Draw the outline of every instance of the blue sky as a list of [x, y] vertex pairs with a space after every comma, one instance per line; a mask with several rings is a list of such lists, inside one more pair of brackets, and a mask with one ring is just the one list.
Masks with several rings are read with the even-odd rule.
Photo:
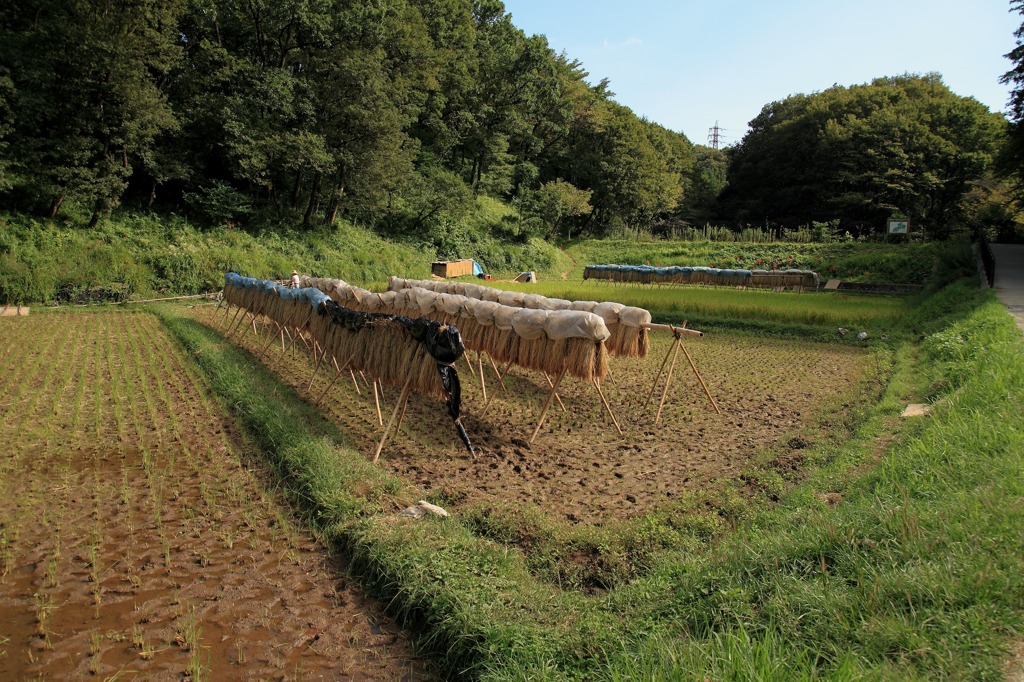
[[695, 143], [707, 144], [708, 129], [718, 123], [727, 142], [738, 142], [763, 105], [792, 94], [818, 92], [831, 86], [864, 83], [876, 77], [915, 73], [939, 72], [953, 93], [973, 97], [997, 112], [1005, 111], [1009, 89], [997, 81], [1011, 66], [1004, 55], [1016, 46], [1013, 34], [1024, 18], [1009, 11], [1009, 0], [861, 0], [857, 2], [829, 0], [503, 0], [514, 24], [528, 34], [544, 34], [552, 48], [582, 62], [592, 83], [608, 77], [614, 99], [644, 117], [687, 135]]

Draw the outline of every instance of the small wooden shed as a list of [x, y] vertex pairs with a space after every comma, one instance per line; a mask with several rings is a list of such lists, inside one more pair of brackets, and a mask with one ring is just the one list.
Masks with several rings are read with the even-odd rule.
[[462, 260], [448, 261], [437, 261], [432, 263], [431, 271], [434, 276], [442, 278], [446, 278], [457, 277], [474, 274], [474, 262], [471, 258]]

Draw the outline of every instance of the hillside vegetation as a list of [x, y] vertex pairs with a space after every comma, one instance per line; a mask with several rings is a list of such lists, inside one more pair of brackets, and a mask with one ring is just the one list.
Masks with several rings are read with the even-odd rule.
[[[444, 250], [418, 240], [387, 240], [374, 231], [342, 221], [330, 229], [311, 231], [289, 229], [250, 231], [228, 227], [199, 228], [183, 218], [167, 219], [152, 215], [120, 214], [91, 230], [60, 221], [38, 220], [15, 214], [0, 215], [0, 303], [50, 303], [197, 294], [221, 289], [225, 271], [263, 278], [286, 279], [293, 268], [304, 274], [339, 278], [365, 286], [382, 286], [390, 275], [427, 279], [433, 259], [465, 257], [476, 258], [488, 272], [507, 279], [525, 270], [536, 271], [542, 283], [582, 280], [583, 266], [596, 263], [709, 265], [766, 269], [795, 267], [817, 270], [822, 277], [874, 282], [924, 284], [934, 273], [937, 256], [942, 256], [945, 270], [973, 272], [973, 261], [960, 244], [761, 243], [747, 244], [700, 241], [575, 240], [562, 249], [540, 239], [505, 242], [490, 236], [486, 226], [500, 220], [506, 211], [493, 201], [480, 200], [476, 229], [450, 230]], [[960, 253], [959, 264], [951, 263], [948, 253]]]

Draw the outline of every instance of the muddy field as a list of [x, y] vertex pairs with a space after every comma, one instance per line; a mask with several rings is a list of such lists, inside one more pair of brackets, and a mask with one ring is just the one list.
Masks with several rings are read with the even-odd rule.
[[[390, 436], [379, 462], [397, 474], [431, 492], [440, 493], [447, 504], [500, 502], [538, 507], [569, 522], [598, 524], [639, 514], [683, 493], [699, 491], [724, 480], [742, 478], [755, 458], [776, 450], [781, 470], [800, 468], [800, 450], [815, 439], [825, 424], [862, 392], [870, 361], [866, 352], [854, 347], [716, 334], [683, 341], [723, 414], [717, 415], [684, 355], [680, 352], [659, 425], [654, 424], [664, 378], [645, 407], [652, 384], [672, 341], [671, 335], [654, 333], [650, 357], [640, 360], [611, 360], [611, 377], [602, 388], [625, 434], [619, 436], [592, 385], [566, 378], [558, 389], [562, 405], [555, 403], [534, 443], [528, 445], [549, 390], [542, 374], [512, 369], [503, 391], [489, 362], [484, 360], [484, 382], [492, 402], [484, 412], [483, 389], [464, 361], [458, 364], [463, 390], [463, 420], [477, 451], [475, 460], [460, 445], [442, 403], [413, 395], [400, 432]], [[356, 447], [371, 458], [383, 431], [368, 384], [345, 375], [326, 392], [321, 408], [348, 434]], [[320, 371], [307, 391], [313, 368], [308, 354], [271, 345], [263, 361], [308, 400], [317, 400], [327, 389], [336, 372]], [[193, 316], [220, 330], [226, 325], [223, 313], [210, 306], [194, 308]], [[265, 346], [252, 328], [233, 337], [236, 343], [256, 352]], [[386, 423], [399, 390], [390, 387], [380, 408]]]
[[225, 418], [154, 317], [117, 312], [8, 318], [0, 322], [0, 516], [0, 679], [95, 679], [418, 680], [427, 677], [404, 635], [345, 576], [344, 567], [288, 519], [256, 464], [249, 461], [232, 420]]

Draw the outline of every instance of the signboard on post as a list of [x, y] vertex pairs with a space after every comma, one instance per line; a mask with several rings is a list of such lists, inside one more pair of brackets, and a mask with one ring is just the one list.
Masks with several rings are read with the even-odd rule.
[[890, 219], [888, 222], [888, 227], [887, 234], [892, 235], [907, 235], [909, 232], [909, 221], [902, 219]]

